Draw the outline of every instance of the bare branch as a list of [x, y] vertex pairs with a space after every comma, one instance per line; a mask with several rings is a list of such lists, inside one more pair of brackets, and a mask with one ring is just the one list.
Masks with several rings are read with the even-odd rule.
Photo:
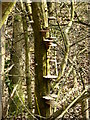
[[[54, 113], [49, 118], [47, 118], [47, 120], [55, 120], [55, 118], [57, 118], [59, 115], [61, 119], [67, 112], [72, 106], [76, 105], [77, 103], [80, 102], [82, 99], [85, 99], [86, 97], [89, 97], [90, 95], [89, 91], [88, 91], [88, 94], [85, 94], [87, 92], [86, 88], [69, 106], [67, 104], [65, 108], [60, 109], [58, 110]], [[68, 107], [66, 108], [66, 107]]]

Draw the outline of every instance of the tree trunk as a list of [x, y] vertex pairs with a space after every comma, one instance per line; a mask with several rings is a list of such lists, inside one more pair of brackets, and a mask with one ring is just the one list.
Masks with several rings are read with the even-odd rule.
[[[17, 94], [15, 94], [13, 100], [11, 98], [10, 103], [10, 110], [9, 108], [10, 113], [13, 113], [14, 111], [18, 111], [18, 107], [20, 110], [22, 109], [21, 104], [19, 98], [19, 97], [23, 100], [24, 100], [23, 95], [22, 86], [22, 82], [23, 78], [21, 76], [24, 74], [22, 70], [23, 70], [22, 54], [23, 44], [23, 40], [21, 40], [22, 38], [23, 28], [22, 23], [22, 19], [21, 15], [17, 14], [15, 14], [14, 18], [13, 29], [13, 39], [12, 43], [11, 56], [11, 63], [15, 65], [14, 66], [11, 70], [9, 74], [11, 75], [10, 77], [11, 83], [11, 87], [9, 89], [9, 94], [11, 94], [13, 89], [15, 86], [16, 85], [18, 84], [18, 87], [16, 91], [17, 91], [19, 96], [18, 98]], [[16, 12], [17, 13], [17, 9]]]
[[40, 32], [41, 29], [47, 29], [48, 27], [48, 20], [47, 9], [47, 5], [45, 1], [41, 3], [32, 3], [32, 13], [34, 22], [33, 26], [34, 34], [34, 42], [35, 58], [35, 113], [45, 117], [50, 115], [50, 106], [46, 104], [44, 98], [43, 100], [43, 96], [47, 96], [45, 95], [49, 94], [50, 90], [49, 85], [50, 87], [50, 81], [42, 77], [45, 76], [47, 74], [46, 67], [47, 62], [46, 58], [47, 52], [46, 47], [43, 41], [44, 38], [47, 37], [48, 37], [49, 33], [47, 32], [46, 36], [45, 33]]
[[[6, 113], [2, 110], [5, 110], [5, 102], [3, 97], [3, 99], [1, 98], [4, 92], [3, 90], [4, 88], [4, 73], [5, 59], [5, 39], [4, 34], [5, 30], [4, 32], [4, 27], [3, 25], [1, 32], [1, 39], [0, 44], [1, 42], [0, 46], [1, 44], [0, 49], [0, 63], [1, 61], [0, 66], [1, 64], [0, 71], [0, 77], [1, 75], [0, 84], [0, 116], [2, 116], [1, 114], [2, 112]], [[1, 101], [4, 101], [2, 103], [1, 105]], [[1, 107], [2, 105], [2, 109]], [[4, 97], [5, 97], [5, 96], [4, 95]], [[2, 99], [3, 100], [1, 100], [1, 99]]]
[[1, 22], [0, 25], [0, 30], [8, 16], [12, 10], [15, 4], [16, 4], [16, 0], [13, 2], [1, 2], [3, 3], [0, 2], [1, 5], [2, 3], [2, 10], [1, 8], [2, 12], [2, 21], [0, 21]]
[[[25, 71], [26, 79], [27, 91], [28, 101], [27, 99], [28, 105], [28, 107], [30, 111], [31, 113], [33, 109], [32, 106], [32, 99], [31, 86], [31, 82], [30, 69], [30, 43], [28, 35], [28, 28], [26, 19], [27, 19], [25, 16], [25, 15], [22, 16], [23, 24], [24, 35], [25, 43]], [[29, 119], [33, 119], [31, 115], [30, 114]], [[24, 7], [23, 9], [23, 14], [24, 12]], [[24, 4], [23, 3], [23, 5], [24, 5]]]

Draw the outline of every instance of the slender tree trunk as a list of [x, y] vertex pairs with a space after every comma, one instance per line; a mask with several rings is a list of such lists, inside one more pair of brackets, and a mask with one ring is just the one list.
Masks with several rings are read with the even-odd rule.
[[[2, 78], [1, 73], [0, 75], [0, 120], [2, 116], [2, 104], [1, 100], [2, 92], [2, 84], [1, 79], [2, 81], [1, 76]], [[0, 40], [0, 55], [1, 53], [1, 38]], [[0, 10], [2, 9], [2, 4], [0, 2]], [[0, 57], [0, 65], [2, 64], [1, 58], [1, 54]], [[1, 19], [2, 13], [0, 12], [0, 21]], [[2, 68], [0, 67], [0, 74], [1, 72]], [[0, 31], [0, 37], [1, 35], [1, 29]], [[0, 22], [1, 25], [1, 20]]]
[[[14, 66], [11, 70], [9, 74], [12, 76], [10, 77], [11, 83], [11, 88], [9, 88], [9, 94], [11, 94], [13, 89], [15, 86], [16, 85], [18, 84], [18, 86], [16, 90], [18, 92], [19, 98], [16, 93], [14, 96], [12, 101], [12, 98], [10, 101], [10, 110], [9, 108], [10, 113], [13, 113], [14, 111], [18, 112], [18, 110], [22, 110], [21, 101], [20, 103], [19, 97], [23, 100], [24, 100], [23, 98], [22, 83], [23, 78], [21, 76], [24, 74], [22, 70], [23, 70], [22, 65], [23, 67], [22, 58], [22, 54], [23, 44], [23, 40], [21, 40], [22, 38], [21, 34], [23, 33], [22, 18], [20, 14], [16, 14], [15, 14], [14, 18], [13, 29], [13, 39], [12, 43], [11, 56], [11, 63], [15, 65]], [[17, 9], [16, 12], [17, 13]]]
[[6, 101], [5, 90], [6, 89], [5, 82], [5, 77], [4, 73], [5, 59], [5, 36], [4, 38], [5, 32], [5, 28], [4, 30], [5, 26], [2, 27], [1, 38], [1, 57], [2, 55], [1, 60], [2, 64], [1, 62], [1, 68], [2, 68], [1, 72], [0, 72], [2, 76], [1, 75], [2, 85], [1, 83], [2, 87], [2, 114], [3, 112], [2, 117], [4, 118], [6, 114], [7, 110], [7, 104], [6, 106], [7, 101], [6, 103], [7, 99]]
[[45, 95], [49, 94], [50, 90], [49, 86], [50, 86], [49, 80], [43, 78], [43, 75], [44, 77], [47, 73], [46, 68], [47, 61], [46, 58], [47, 52], [46, 47], [43, 41], [46, 36], [48, 37], [48, 33], [49, 35], [48, 31], [46, 35], [44, 35], [46, 34], [39, 31], [42, 29], [47, 29], [48, 27], [48, 20], [47, 9], [47, 5], [45, 1], [41, 3], [32, 3], [32, 13], [34, 22], [33, 26], [34, 34], [34, 42], [35, 58], [35, 113], [40, 115], [43, 116], [49, 116], [50, 114], [50, 106], [45, 103], [46, 102], [43, 98], [43, 96], [47, 96]]
[[[1, 75], [0, 82], [0, 116], [2, 116], [1, 113], [4, 112], [5, 114], [4, 110], [5, 112], [5, 103], [4, 99], [1, 98], [4, 92], [3, 90], [4, 88], [4, 73], [5, 59], [5, 39], [4, 34], [5, 30], [4, 32], [4, 26], [3, 26], [0, 32], [1, 32], [1, 39], [0, 44], [1, 42], [0, 46], [1, 44], [0, 49], [0, 60], [1, 64], [0, 65], [1, 65], [0, 70], [0, 77]], [[1, 105], [1, 101], [4, 101], [2, 103]], [[2, 105], [2, 109], [1, 107]], [[1, 99], [2, 99], [3, 100], [1, 100]]]
[[[26, 19], [27, 19], [25, 16], [25, 15], [22, 16], [23, 24], [24, 35], [25, 43], [25, 69], [26, 81], [27, 89], [28, 103], [28, 107], [30, 111], [31, 113], [32, 111], [32, 99], [31, 86], [31, 82], [30, 69], [30, 43], [28, 35], [28, 28]], [[29, 119], [33, 119], [31, 115], [30, 114]], [[23, 3], [23, 5], [24, 5], [24, 4]]]
[[[3, 25], [8, 16], [12, 10], [15, 4], [16, 4], [16, 0], [13, 2], [2, 2], [2, 19], [0, 25], [0, 30]], [[0, 4], [1, 4], [1, 3], [0, 2]]]
[[[89, 120], [90, 119], [90, 101], [89, 98], [85, 99], [84, 104], [85, 106], [83, 110], [84, 110], [84, 117], [83, 118], [86, 118], [86, 120]], [[88, 90], [90, 91], [90, 72], [88, 68], [88, 79], [87, 79], [87, 82], [85, 87], [88, 88]], [[87, 17], [88, 17], [88, 23], [90, 23], [90, 9], [88, 8], [88, 14], [87, 14]], [[90, 64], [90, 54], [88, 55], [88, 60], [89, 60], [88, 64]], [[89, 31], [88, 31], [88, 34], [89, 34]], [[89, 45], [90, 43], [88, 43]], [[89, 6], [88, 6], [89, 7]], [[89, 29], [90, 30], [90, 29]], [[89, 49], [89, 48], [88, 48]]]
[[[2, 93], [2, 79], [1, 72], [2, 68], [0, 66], [0, 120], [2, 117], [2, 101], [1, 103], [2, 99], [1, 101], [2, 97], [1, 99]], [[0, 54], [1, 52], [1, 39], [0, 41]], [[1, 55], [0, 58], [0, 64], [2, 65]], [[1, 36], [1, 32], [0, 30], [0, 34]]]
[[[89, 106], [89, 98], [87, 98], [81, 101], [81, 105], [82, 109], [81, 107], [82, 116], [83, 118], [81, 119], [85, 120], [89, 120], [90, 119], [90, 115], [89, 110], [90, 109]], [[88, 87], [88, 91], [90, 91], [89, 85], [87, 85], [90, 83], [86, 83], [88, 84], [85, 86], [86, 90]]]

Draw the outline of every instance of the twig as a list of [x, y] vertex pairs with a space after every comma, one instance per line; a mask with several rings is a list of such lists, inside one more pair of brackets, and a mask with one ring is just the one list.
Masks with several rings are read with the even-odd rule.
[[65, 53], [64, 58], [61, 65], [61, 71], [59, 73], [58, 77], [56, 81], [58, 82], [59, 79], [60, 81], [60, 79], [63, 75], [65, 70], [68, 59], [69, 51], [69, 42], [68, 33], [72, 25], [73, 20], [74, 16], [74, 0], [72, 0], [71, 5], [71, 19], [65, 31], [62, 31], [61, 26], [59, 24], [58, 19], [57, 22], [58, 26], [61, 32], [62, 37], [64, 41], [65, 49]]
[[11, 70], [13, 68], [14, 64], [10, 66], [4, 73], [5, 74]]
[[23, 106], [27, 111], [34, 119], [38, 120], [34, 115], [34, 114], [29, 111], [28, 108], [27, 109], [20, 97], [17, 91], [16, 90], [17, 97], [18, 95], [19, 100]]
[[79, 21], [73, 21], [79, 23], [83, 25], [87, 25], [85, 26], [90, 27], [90, 24], [86, 23], [79, 19], [78, 15], [77, 15], [76, 11], [74, 11], [76, 16], [78, 20]]
[[78, 43], [86, 39], [87, 38], [89, 38], [90, 36], [87, 36], [83, 38], [70, 45], [70, 48], [77, 44]]
[[54, 113], [48, 118], [46, 119], [49, 120], [56, 120], [54, 119], [58, 117], [59, 115], [60, 117], [58, 118], [61, 118], [67, 113], [69, 109], [77, 103], [78, 103], [78, 102], [83, 95], [87, 92], [87, 89], [86, 89], [72, 102], [69, 106], [68, 105], [66, 109], [66, 106], [63, 110], [63, 108], [58, 110]]

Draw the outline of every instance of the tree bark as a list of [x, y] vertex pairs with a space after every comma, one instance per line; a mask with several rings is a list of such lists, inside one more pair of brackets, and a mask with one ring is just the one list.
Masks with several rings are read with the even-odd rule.
[[12, 10], [15, 4], [16, 4], [16, 0], [13, 2], [4, 2], [0, 3], [1, 5], [2, 3], [2, 10], [1, 8], [2, 14], [2, 19], [0, 21], [0, 30], [8, 16]]
[[[23, 15], [22, 17], [23, 23], [24, 37], [25, 41], [25, 71], [26, 79], [27, 91], [28, 101], [27, 99], [28, 105], [28, 109], [29, 107], [30, 112], [32, 112], [32, 99], [31, 86], [31, 82], [30, 69], [30, 43], [28, 35], [28, 28], [26, 18], [27, 20], [27, 16]], [[22, 8], [23, 10], [23, 14], [25, 12], [25, 8], [24, 10], [25, 7]], [[31, 115], [30, 114], [29, 119], [33, 119]], [[24, 6], [24, 4], [22, 5]]]
[[[11, 76], [9, 77], [11, 81], [11, 88], [9, 88], [9, 94], [11, 94], [15, 86], [16, 85], [18, 84], [17, 90], [20, 98], [24, 101], [22, 87], [22, 82], [23, 78], [21, 77], [19, 77], [25, 73], [23, 73], [23, 69], [22, 65], [23, 67], [22, 56], [23, 52], [22, 54], [23, 44], [23, 39], [21, 42], [20, 39], [22, 39], [21, 33], [22, 34], [23, 32], [22, 19], [21, 15], [16, 14], [14, 17], [13, 30], [13, 38], [11, 51], [10, 55], [11, 53], [11, 64], [14, 64], [14, 66], [9, 73]], [[18, 106], [20, 109], [21, 105], [20, 101], [17, 95], [15, 93], [13, 99], [14, 100], [10, 99], [10, 110], [9, 108], [10, 113], [13, 113], [14, 111], [18, 111]], [[16, 11], [17, 13], [17, 10]]]
[[50, 83], [49, 83], [50, 81], [43, 78], [44, 77], [42, 76], [47, 74], [46, 67], [47, 60], [46, 59], [47, 52], [46, 47], [43, 41], [43, 40], [47, 35], [48, 37], [48, 31], [47, 34], [44, 36], [42, 32], [39, 31], [42, 29], [47, 29], [48, 27], [48, 20], [47, 9], [47, 5], [45, 1], [41, 3], [32, 3], [32, 13], [34, 22], [33, 26], [34, 34], [34, 40], [35, 38], [34, 42], [35, 58], [35, 100], [36, 98], [35, 103], [35, 113], [45, 117], [50, 115], [50, 106], [46, 104], [44, 98], [43, 100], [43, 96], [45, 96], [50, 93], [50, 89], [49, 87]]
[[[0, 116], [3, 116], [1, 114], [2, 112], [7, 113], [3, 110], [5, 110], [5, 103], [4, 99], [1, 98], [4, 92], [3, 90], [4, 88], [4, 73], [5, 59], [5, 39], [4, 35], [5, 29], [4, 31], [4, 26], [3, 26], [0, 32], [1, 32], [1, 39], [0, 44], [1, 42], [0, 46], [1, 44], [0, 49], [0, 63], [1, 61], [0, 66], [1, 64], [0, 71]], [[2, 105], [1, 103], [2, 100]]]

